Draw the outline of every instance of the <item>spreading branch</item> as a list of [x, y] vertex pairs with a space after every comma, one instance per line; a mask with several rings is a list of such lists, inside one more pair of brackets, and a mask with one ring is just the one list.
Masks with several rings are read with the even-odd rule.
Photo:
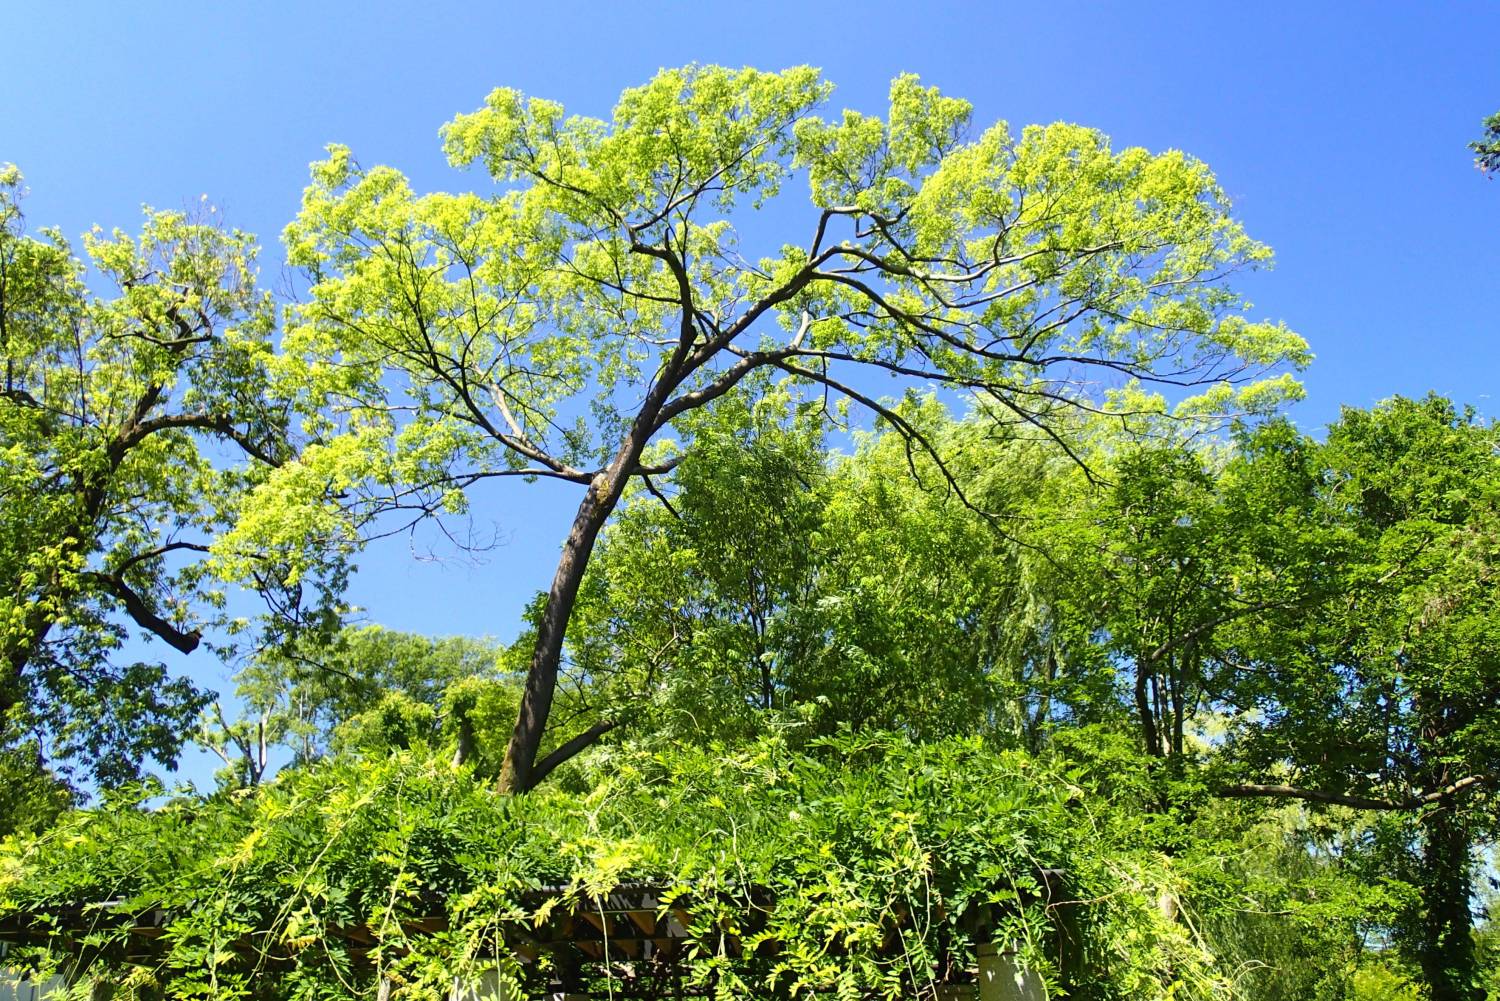
[[1281, 784], [1239, 784], [1218, 789], [1218, 795], [1229, 798], [1254, 798], [1258, 797], [1292, 799], [1376, 811], [1412, 811], [1453, 800], [1463, 792], [1491, 782], [1494, 777], [1487, 775], [1471, 775], [1437, 789], [1397, 800], [1305, 789]]

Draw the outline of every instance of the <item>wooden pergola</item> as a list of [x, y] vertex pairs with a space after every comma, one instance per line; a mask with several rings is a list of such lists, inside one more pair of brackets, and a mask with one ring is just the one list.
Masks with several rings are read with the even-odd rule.
[[[745, 957], [743, 941], [763, 929], [775, 899], [768, 891], [752, 887], [735, 894], [737, 934], [727, 934], [700, 919], [705, 897], [668, 893], [664, 885], [644, 881], [623, 883], [598, 897], [568, 886], [541, 887], [521, 893], [518, 902], [527, 914], [545, 918], [504, 920], [497, 927], [504, 948], [519, 965], [527, 991], [519, 996], [503, 985], [497, 969], [481, 970], [477, 983], [454, 983], [450, 1001], [519, 1001], [526, 997], [545, 997], [555, 1001], [584, 1001], [589, 998], [654, 999], [686, 998], [707, 995], [712, 988], [690, 983], [685, 973], [691, 955], [720, 948], [737, 957]], [[0, 920], [0, 941], [18, 946], [44, 945], [69, 957], [64, 982], [95, 981], [95, 998], [104, 1001], [113, 993], [98, 971], [130, 965], [158, 967], [163, 953], [161, 940], [174, 915], [162, 907], [128, 912], [120, 900], [57, 908], [45, 914], [13, 914]], [[975, 963], [966, 963], [940, 941], [937, 969], [932, 981], [911, 985], [915, 996], [944, 1001], [1042, 1001], [1040, 979], [1018, 968], [1009, 953], [981, 944]], [[1063, 974], [1077, 969], [1078, 942], [1071, 928], [1059, 870], [1041, 872], [1044, 901], [1054, 912], [1053, 935]], [[354, 965], [377, 978], [380, 934], [365, 925], [330, 926], [324, 932], [341, 943]], [[295, 963], [293, 954], [273, 942], [270, 931], [243, 936], [233, 949], [259, 970]], [[963, 930], [972, 942], [987, 943], [1004, 909], [994, 905], [967, 913]], [[437, 935], [450, 930], [442, 900], [432, 900], [429, 915], [401, 922], [407, 936]], [[898, 916], [881, 948], [898, 955], [902, 919]], [[394, 983], [380, 979], [377, 991], [381, 1001], [388, 997]], [[0, 976], [0, 1001], [7, 1001], [4, 980]]]

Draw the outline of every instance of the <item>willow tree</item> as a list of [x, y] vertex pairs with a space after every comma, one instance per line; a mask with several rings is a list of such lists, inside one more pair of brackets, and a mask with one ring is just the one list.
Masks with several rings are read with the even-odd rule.
[[[1103, 386], [1116, 406], [1166, 406], [1143, 384], [1170, 383], [1174, 412], [1187, 417], [1273, 405], [1296, 387], [1276, 366], [1305, 359], [1305, 342], [1278, 324], [1252, 322], [1224, 276], [1270, 257], [1233, 219], [1209, 169], [1181, 152], [1113, 151], [1101, 133], [1064, 123], [1013, 133], [1003, 122], [971, 134], [969, 105], [903, 76], [892, 83], [888, 114], [818, 117], [832, 87], [808, 67], [782, 73], [689, 66], [623, 93], [609, 120], [567, 115], [560, 105], [503, 88], [442, 130], [450, 162], [483, 167], [493, 185], [483, 192], [419, 194], [391, 167], [364, 168], [341, 146], [314, 167], [300, 214], [286, 232], [290, 260], [309, 280], [285, 332], [286, 379], [324, 402], [317, 445], [282, 473], [246, 515], [239, 538], [292, 547], [359, 543], [357, 528], [381, 505], [420, 511], [462, 510], [467, 486], [492, 477], [553, 478], [577, 484], [583, 491], [538, 620], [525, 691], [500, 784], [524, 791], [611, 726], [604, 719], [541, 755], [571, 611], [596, 540], [630, 481], [664, 478], [695, 445], [684, 417], [767, 371], [808, 395], [864, 407], [939, 461], [935, 447], [872, 387], [871, 372], [979, 396], [1014, 422], [1046, 432]], [[795, 179], [809, 187], [800, 211], [783, 189]]]

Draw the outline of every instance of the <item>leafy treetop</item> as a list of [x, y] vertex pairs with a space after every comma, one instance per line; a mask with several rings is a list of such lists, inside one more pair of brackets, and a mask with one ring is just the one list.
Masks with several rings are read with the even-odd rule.
[[[391, 167], [363, 168], [343, 146], [315, 166], [299, 218], [285, 231], [290, 259], [309, 279], [307, 301], [291, 312], [278, 373], [285, 385], [320, 402], [312, 448], [276, 474], [250, 507], [226, 549], [284, 551], [295, 573], [316, 568], [328, 538], [356, 547], [382, 513], [462, 511], [468, 486], [493, 477], [554, 477], [586, 487], [537, 622], [527, 681], [501, 784], [527, 790], [580, 744], [571, 739], [540, 761], [569, 620], [595, 541], [629, 482], [667, 475], [695, 445], [687, 416], [763, 372], [787, 379], [796, 392], [863, 405], [937, 457], [919, 430], [866, 388], [861, 369], [977, 395], [1012, 422], [1051, 432], [1102, 383], [1115, 410], [1165, 410], [1139, 383], [1172, 386], [1178, 417], [1265, 410], [1298, 390], [1287, 374], [1260, 375], [1307, 359], [1305, 342], [1279, 324], [1250, 321], [1225, 275], [1267, 262], [1270, 253], [1243, 233], [1206, 166], [1179, 152], [1113, 151], [1101, 133], [1069, 125], [970, 132], [970, 106], [904, 75], [893, 82], [885, 118], [848, 111], [828, 121], [818, 115], [831, 86], [808, 67], [778, 73], [696, 66], [666, 71], [622, 95], [609, 120], [567, 115], [560, 105], [502, 88], [442, 132], [451, 162], [482, 166], [496, 186], [486, 193], [418, 193]], [[796, 175], [805, 178], [811, 202], [800, 241], [781, 234], [757, 250], [743, 212], [769, 204]]]

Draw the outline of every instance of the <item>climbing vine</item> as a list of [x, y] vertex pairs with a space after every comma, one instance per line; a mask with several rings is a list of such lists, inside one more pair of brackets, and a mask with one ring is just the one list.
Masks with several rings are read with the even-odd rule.
[[[1148, 851], [1117, 815], [1104, 822], [1093, 797], [1052, 764], [964, 740], [918, 745], [896, 737], [844, 735], [795, 751], [775, 736], [743, 749], [598, 752], [573, 777], [522, 797], [506, 797], [422, 747], [377, 760], [337, 759], [285, 774], [257, 790], [174, 798], [155, 806], [123, 799], [71, 814], [42, 838], [6, 841], [0, 856], [0, 919], [10, 929], [43, 914], [18, 956], [44, 970], [88, 956], [91, 974], [117, 985], [117, 996], [218, 999], [364, 997], [434, 998], [491, 970], [528, 991], [552, 975], [548, 953], [527, 956], [513, 948], [518, 938], [623, 886], [650, 886], [659, 909], [685, 915], [681, 988], [718, 997], [922, 997], [970, 966], [977, 938], [995, 941], [1055, 988], [1083, 997], [1216, 997], [1229, 989], [1191, 921], [1172, 920], [1159, 905], [1194, 864]], [[595, 962], [589, 974], [606, 993], [629, 964]]]

